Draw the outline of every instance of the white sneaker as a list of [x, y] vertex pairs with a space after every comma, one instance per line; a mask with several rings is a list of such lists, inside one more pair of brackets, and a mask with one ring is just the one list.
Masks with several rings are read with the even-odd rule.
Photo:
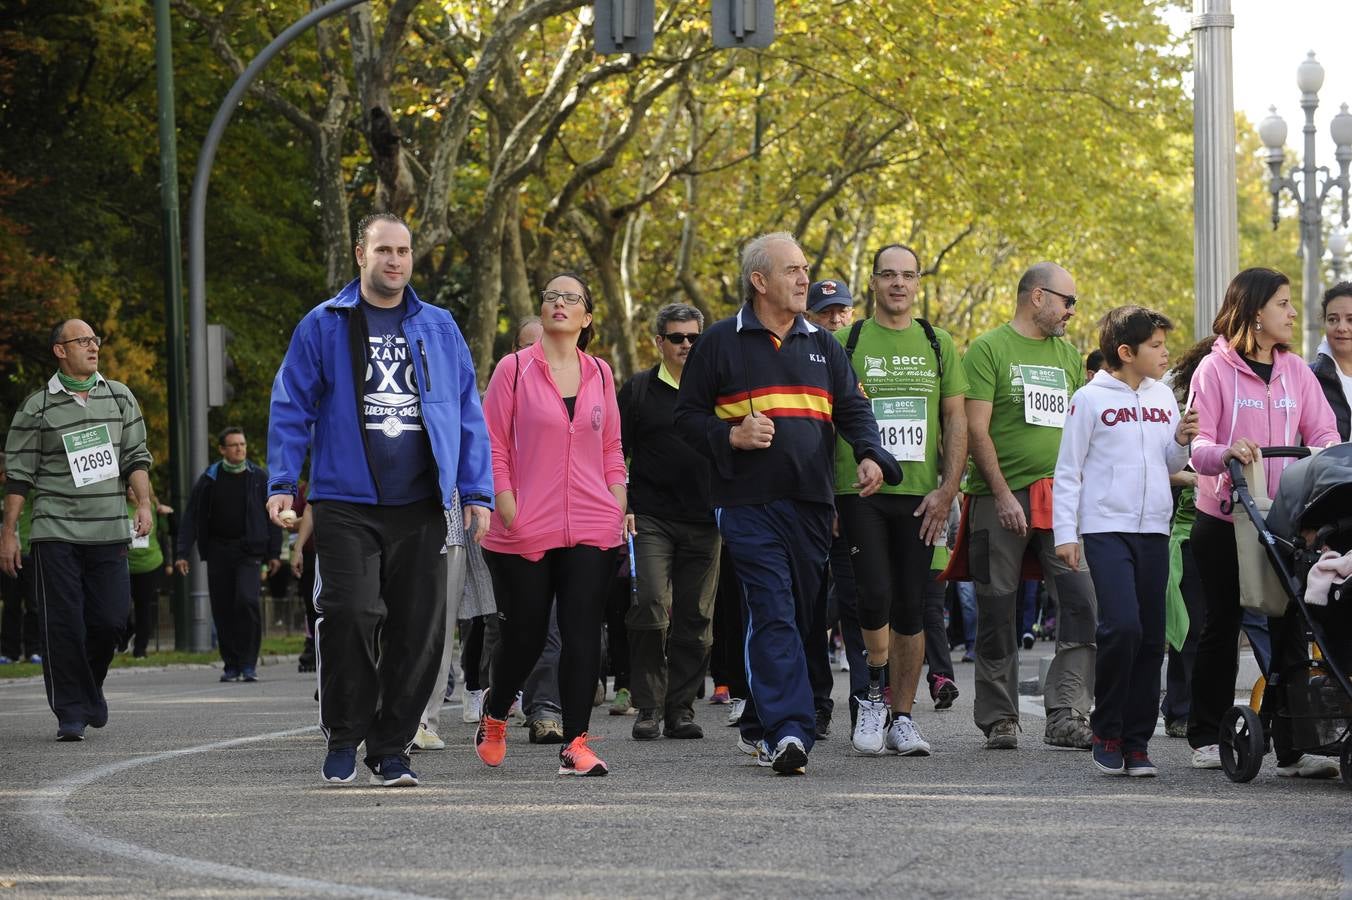
[[1287, 766], [1278, 766], [1276, 770], [1279, 776], [1288, 777], [1313, 778], [1335, 778], [1339, 776], [1339, 765], [1337, 761], [1331, 758], [1309, 754], [1304, 754], [1293, 763]]
[[871, 701], [862, 698], [858, 703], [856, 722], [851, 741], [852, 745], [857, 752], [868, 755], [881, 755], [884, 751], [888, 719], [890, 711], [883, 701]]
[[730, 702], [730, 707], [727, 718], [727, 726], [734, 727], [739, 724], [746, 705], [746, 700], [741, 698], [732, 698]]
[[522, 707], [523, 691], [518, 691], [512, 705], [509, 710], [507, 717], [509, 720], [514, 718], [520, 721], [524, 724], [526, 718]]
[[414, 738], [413, 743], [414, 747], [420, 750], [440, 750], [445, 749], [446, 745], [444, 741], [435, 733], [428, 730], [425, 726], [420, 724]]
[[482, 714], [482, 707], [485, 690], [465, 690], [462, 714], [462, 722], [469, 724], [480, 722]]
[[924, 740], [911, 718], [906, 716], [896, 716], [886, 736], [886, 750], [904, 756], [928, 756], [931, 752], [931, 745]]
[[1220, 769], [1222, 765], [1218, 745], [1213, 744], [1194, 749], [1191, 758], [1192, 767], [1198, 769]]
[[772, 763], [771, 753], [763, 740], [752, 742], [740, 736], [737, 745], [739, 751], [754, 758], [759, 767], [770, 767]]

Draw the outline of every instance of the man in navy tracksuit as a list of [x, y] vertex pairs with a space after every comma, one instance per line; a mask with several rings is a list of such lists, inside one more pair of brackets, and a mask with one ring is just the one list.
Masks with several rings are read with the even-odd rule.
[[355, 255], [362, 274], [330, 300], [314, 308], [297, 326], [273, 387], [269, 430], [270, 516], [279, 525], [291, 506], [308, 448], [310, 456], [309, 497], [316, 551], [316, 636], [321, 724], [329, 745], [322, 776], [328, 783], [347, 784], [355, 779], [356, 747], [364, 740], [373, 783], [389, 786], [418, 784], [406, 756], [436, 681], [445, 638], [448, 567], [463, 572], [466, 539], [477, 540], [486, 529], [492, 501], [491, 453], [469, 348], [449, 312], [419, 300], [407, 283], [412, 269], [411, 235], [400, 219], [387, 213], [368, 217], [359, 224]]
[[736, 316], [714, 324], [690, 353], [679, 391], [674, 421], [687, 442], [712, 458], [711, 493], [722, 537], [732, 556], [743, 589], [749, 698], [741, 722], [741, 748], [780, 774], [802, 774], [815, 736], [814, 702], [807, 674], [804, 639], [812, 624], [812, 605], [819, 596], [831, 541], [833, 506], [833, 452], [837, 432], [853, 447], [862, 495], [872, 494], [883, 482], [898, 483], [902, 474], [893, 456], [882, 448], [871, 408], [838, 341], [803, 318], [809, 284], [807, 262], [796, 240], [784, 232], [752, 239], [743, 250], [741, 280], [745, 303]]

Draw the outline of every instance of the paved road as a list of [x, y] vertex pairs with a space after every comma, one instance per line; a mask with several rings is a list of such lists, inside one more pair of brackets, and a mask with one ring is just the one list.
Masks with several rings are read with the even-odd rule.
[[953, 710], [939, 714], [922, 702], [918, 721], [938, 751], [931, 759], [861, 758], [848, 754], [847, 715], [838, 712], [835, 732], [813, 752], [807, 778], [777, 778], [736, 753], [722, 708], [699, 704], [706, 740], [636, 744], [627, 737], [632, 719], [599, 714], [592, 722], [613, 775], [604, 779], [556, 778], [555, 748], [530, 746], [522, 728], [512, 728], [506, 764], [493, 772], [480, 765], [454, 705], [447, 750], [414, 758], [425, 784], [417, 789], [327, 788], [317, 778], [324, 749], [314, 727], [313, 680], [286, 666], [267, 666], [258, 685], [219, 684], [214, 670], [115, 671], [106, 685], [113, 719], [82, 744], [57, 744], [40, 683], [0, 683], [0, 745], [7, 770], [0, 788], [0, 900], [6, 897], [361, 896], [742, 896], [761, 895], [1090, 896], [1352, 897], [1352, 792], [1336, 782], [1306, 783], [1276, 778], [1271, 760], [1253, 784], [1233, 786], [1220, 773], [1189, 770], [1184, 742], [1160, 738], [1151, 750], [1163, 773], [1156, 779], [1111, 779], [1090, 774], [1088, 754], [1048, 749], [1040, 742], [1042, 719], [1027, 715], [1018, 752], [986, 752], [970, 719], [971, 666], [958, 673], [963, 696]]

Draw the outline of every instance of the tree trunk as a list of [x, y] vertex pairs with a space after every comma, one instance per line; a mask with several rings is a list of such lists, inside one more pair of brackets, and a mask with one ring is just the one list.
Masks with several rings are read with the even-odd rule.
[[497, 334], [502, 291], [503, 223], [506, 213], [505, 206], [487, 210], [473, 229], [469, 255], [474, 274], [470, 300], [469, 318], [465, 334], [474, 361], [480, 390], [485, 390], [494, 360], [494, 342]]
[[525, 317], [538, 314], [539, 306], [527, 271], [520, 227], [520, 209], [518, 199], [513, 195], [503, 225], [502, 282], [503, 300], [510, 320], [509, 324], [512, 329]]

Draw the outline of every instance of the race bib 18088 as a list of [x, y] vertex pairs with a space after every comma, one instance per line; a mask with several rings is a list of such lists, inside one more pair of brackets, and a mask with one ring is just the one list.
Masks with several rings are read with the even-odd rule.
[[1068, 379], [1065, 371], [1058, 367], [1020, 365], [1019, 369], [1023, 381], [1025, 422], [1032, 425], [1063, 428], [1069, 405]]
[[63, 434], [62, 438], [74, 482], [77, 488], [117, 478], [120, 473], [117, 457], [107, 425], [100, 425]]
[[927, 397], [902, 397], [898, 398], [879, 398], [872, 400], [874, 416], [878, 423], [881, 443], [898, 461], [924, 461], [927, 442]]

